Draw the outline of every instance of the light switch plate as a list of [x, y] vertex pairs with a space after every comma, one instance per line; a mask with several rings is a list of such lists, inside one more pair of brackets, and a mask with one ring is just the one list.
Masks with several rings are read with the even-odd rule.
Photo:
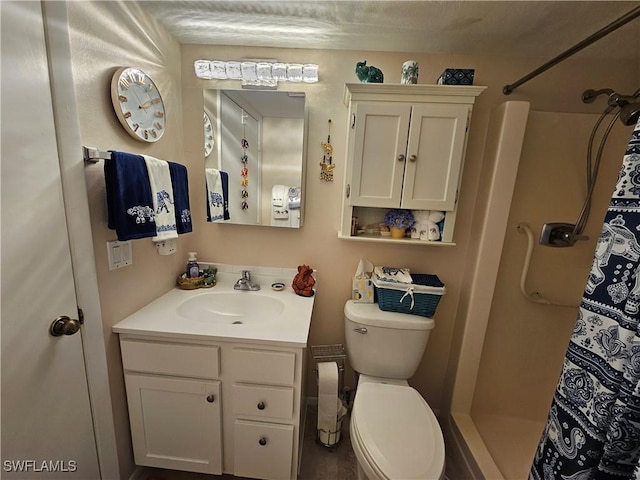
[[107, 242], [107, 249], [109, 270], [113, 270], [127, 266], [132, 264], [132, 256], [131, 241], [116, 241]]

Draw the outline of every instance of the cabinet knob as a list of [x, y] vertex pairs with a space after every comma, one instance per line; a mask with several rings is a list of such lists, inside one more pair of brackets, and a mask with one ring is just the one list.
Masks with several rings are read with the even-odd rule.
[[416, 162], [417, 160], [417, 155], [411, 155], [409, 158], [410, 162]]
[[260, 410], [264, 410], [266, 406], [265, 402], [262, 401], [257, 404], [257, 408]]
[[211, 394], [206, 397], [207, 402], [212, 403], [215, 401], [215, 396], [212, 394]]
[[403, 162], [405, 161], [405, 155], [403, 154], [399, 154], [397, 158], [398, 161]]
[[259, 440], [259, 444], [262, 446], [266, 445], [268, 443], [266, 437], [261, 437]]

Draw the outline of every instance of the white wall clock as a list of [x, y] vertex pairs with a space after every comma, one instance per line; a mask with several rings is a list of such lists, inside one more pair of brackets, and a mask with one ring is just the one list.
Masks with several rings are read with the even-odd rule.
[[125, 67], [117, 69], [113, 76], [111, 84], [111, 94], [114, 110], [119, 120], [127, 132], [135, 139], [148, 142], [155, 142], [161, 138], [165, 130], [166, 121], [164, 104], [160, 93], [151, 78], [141, 70], [131, 67]]
[[210, 118], [206, 111], [204, 111], [204, 115], [203, 119], [204, 123], [204, 147], [205, 157], [208, 157], [212, 151], [215, 143], [214, 139], [214, 135], [213, 128]]

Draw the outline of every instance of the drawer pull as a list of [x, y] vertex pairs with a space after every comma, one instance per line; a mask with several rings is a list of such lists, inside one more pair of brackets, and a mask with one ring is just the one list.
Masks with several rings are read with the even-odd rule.
[[264, 410], [266, 406], [265, 402], [262, 401], [257, 404], [257, 408], [260, 410]]
[[212, 403], [215, 401], [215, 396], [212, 394], [211, 394], [206, 397], [207, 402]]
[[417, 155], [411, 155], [409, 158], [410, 162], [416, 162], [417, 160]]
[[261, 446], [265, 446], [267, 443], [267, 439], [266, 437], [262, 437], [259, 439], [259, 443]]
[[400, 162], [404, 162], [405, 160], [405, 155], [403, 154], [399, 154], [397, 158], [398, 161]]

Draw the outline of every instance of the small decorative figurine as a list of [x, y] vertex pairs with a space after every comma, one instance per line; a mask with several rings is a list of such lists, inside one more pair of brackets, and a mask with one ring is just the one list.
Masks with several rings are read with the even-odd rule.
[[383, 72], [378, 68], [374, 66], [366, 66], [366, 60], [361, 62], [357, 62], [355, 70], [356, 74], [358, 78], [361, 82], [370, 83], [383, 83]]
[[313, 274], [313, 270], [310, 266], [306, 265], [299, 265], [298, 268], [298, 272], [294, 278], [292, 283], [292, 287], [295, 293], [298, 295], [306, 297], [310, 297], [314, 295], [313, 287], [315, 284], [315, 280], [312, 275]]

